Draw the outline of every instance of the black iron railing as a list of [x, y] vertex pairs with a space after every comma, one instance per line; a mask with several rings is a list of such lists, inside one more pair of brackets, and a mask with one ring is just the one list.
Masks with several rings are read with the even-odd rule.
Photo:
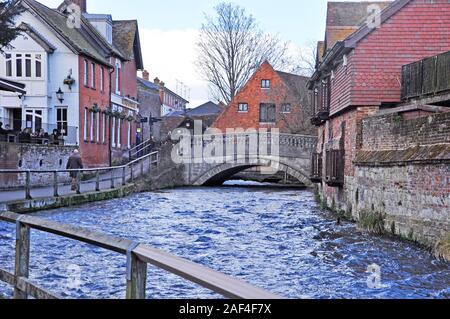
[[450, 92], [450, 51], [442, 54], [424, 59], [404, 66], [402, 68], [402, 88], [401, 97], [403, 101], [436, 95], [445, 92]]

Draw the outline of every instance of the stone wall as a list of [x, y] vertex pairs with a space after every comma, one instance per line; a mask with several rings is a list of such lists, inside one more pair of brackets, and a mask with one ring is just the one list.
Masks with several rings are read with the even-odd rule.
[[420, 118], [410, 119], [397, 115], [375, 116], [362, 120], [361, 146], [354, 161], [355, 171], [354, 177], [346, 177], [346, 197], [344, 201], [355, 219], [359, 220], [368, 214], [372, 214], [382, 220], [385, 231], [416, 241], [429, 247], [433, 247], [440, 241], [447, 237], [450, 231], [450, 112]]
[[[23, 170], [62, 170], [66, 169], [67, 162], [70, 155], [76, 147], [72, 146], [48, 146], [25, 144], [20, 144], [0, 143], [0, 169]], [[25, 174], [0, 174], [0, 189], [4, 189], [17, 188], [23, 186], [25, 182]], [[53, 180], [53, 174], [31, 174], [31, 182], [32, 186], [48, 186]], [[64, 182], [69, 180], [67, 174], [61, 174], [59, 177], [60, 182]]]

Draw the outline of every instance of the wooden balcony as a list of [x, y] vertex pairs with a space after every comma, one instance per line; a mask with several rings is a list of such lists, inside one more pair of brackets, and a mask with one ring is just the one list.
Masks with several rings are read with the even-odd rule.
[[[401, 97], [403, 102], [417, 99], [421, 99], [442, 96], [447, 96], [442, 100], [447, 100], [450, 93], [450, 51], [442, 54], [428, 58], [403, 66], [402, 71], [402, 88]], [[439, 99], [435, 99], [436, 103], [439, 103]]]
[[310, 178], [313, 183], [321, 183], [323, 179], [323, 157], [322, 153], [313, 153], [312, 159], [311, 172], [311, 176]]
[[343, 150], [327, 150], [326, 153], [326, 172], [325, 181], [328, 186], [333, 187], [340, 187], [344, 185], [344, 163], [345, 165], [344, 156], [345, 154]]

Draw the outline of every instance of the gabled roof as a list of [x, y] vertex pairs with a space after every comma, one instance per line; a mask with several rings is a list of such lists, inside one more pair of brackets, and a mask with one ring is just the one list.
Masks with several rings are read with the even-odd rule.
[[[357, 30], [335, 44], [332, 49], [326, 52], [323, 59], [323, 62], [316, 71], [311, 80], [310, 85], [312, 85], [312, 82], [316, 80], [319, 75], [321, 70], [328, 68], [328, 64], [332, 61], [337, 57], [341, 56], [349, 52], [356, 47], [358, 43], [366, 37], [377, 29], [375, 28], [371, 28], [366, 24], [364, 24], [357, 29]], [[389, 3], [389, 5], [382, 10], [379, 17], [382, 24], [397, 13], [413, 0], [396, 0]]]
[[99, 44], [99, 40], [93, 37], [91, 28], [93, 28], [83, 17], [81, 20], [81, 28], [72, 28], [68, 26], [68, 16], [61, 12], [55, 9], [51, 9], [40, 3], [34, 0], [21, 0], [22, 5], [45, 24], [54, 30], [59, 39], [64, 43], [75, 53], [87, 56], [98, 62], [110, 66], [109, 62], [107, 58], [109, 53], [103, 45]]
[[326, 33], [325, 42], [325, 51], [331, 49], [337, 42], [342, 40], [354, 32], [365, 23], [369, 14], [368, 10], [369, 6], [376, 5], [383, 9], [391, 4], [393, 1], [366, 1], [362, 2], [328, 2], [327, 11]]
[[279, 71], [275, 71], [281, 78], [286, 85], [291, 89], [292, 93], [297, 94], [297, 95], [305, 90], [306, 91], [307, 84], [309, 80], [309, 78], [307, 77], [289, 73]]
[[137, 20], [120, 20], [116, 21], [113, 21], [113, 41], [114, 45], [118, 47], [123, 54], [130, 60], [135, 60], [137, 69], [139, 70], [143, 69], [143, 61], [140, 43], [139, 30], [138, 24]]
[[152, 90], [157, 91], [159, 92], [160, 88], [160, 86], [150, 81], [138, 77], [137, 79], [139, 83], [140, 83], [147, 88]]
[[53, 53], [56, 49], [46, 38], [31, 26], [28, 24], [24, 22], [23, 21], [19, 27], [22, 31], [26, 33], [35, 41], [48, 53]]
[[202, 116], [215, 115], [220, 114], [223, 110], [219, 105], [210, 101], [193, 109], [187, 111], [187, 115], [190, 116]]
[[0, 78], [0, 91], [14, 92], [17, 93], [22, 94], [26, 94], [25, 88], [25, 84], [8, 80], [3, 78]]

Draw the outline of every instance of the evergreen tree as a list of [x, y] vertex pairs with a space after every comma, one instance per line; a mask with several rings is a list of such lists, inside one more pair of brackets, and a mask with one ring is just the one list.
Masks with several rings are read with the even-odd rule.
[[22, 12], [23, 8], [19, 5], [17, 0], [0, 0], [0, 52], [2, 52], [4, 48], [8, 46], [10, 42], [14, 40], [20, 33], [21, 29], [15, 26], [14, 19], [15, 17]]

